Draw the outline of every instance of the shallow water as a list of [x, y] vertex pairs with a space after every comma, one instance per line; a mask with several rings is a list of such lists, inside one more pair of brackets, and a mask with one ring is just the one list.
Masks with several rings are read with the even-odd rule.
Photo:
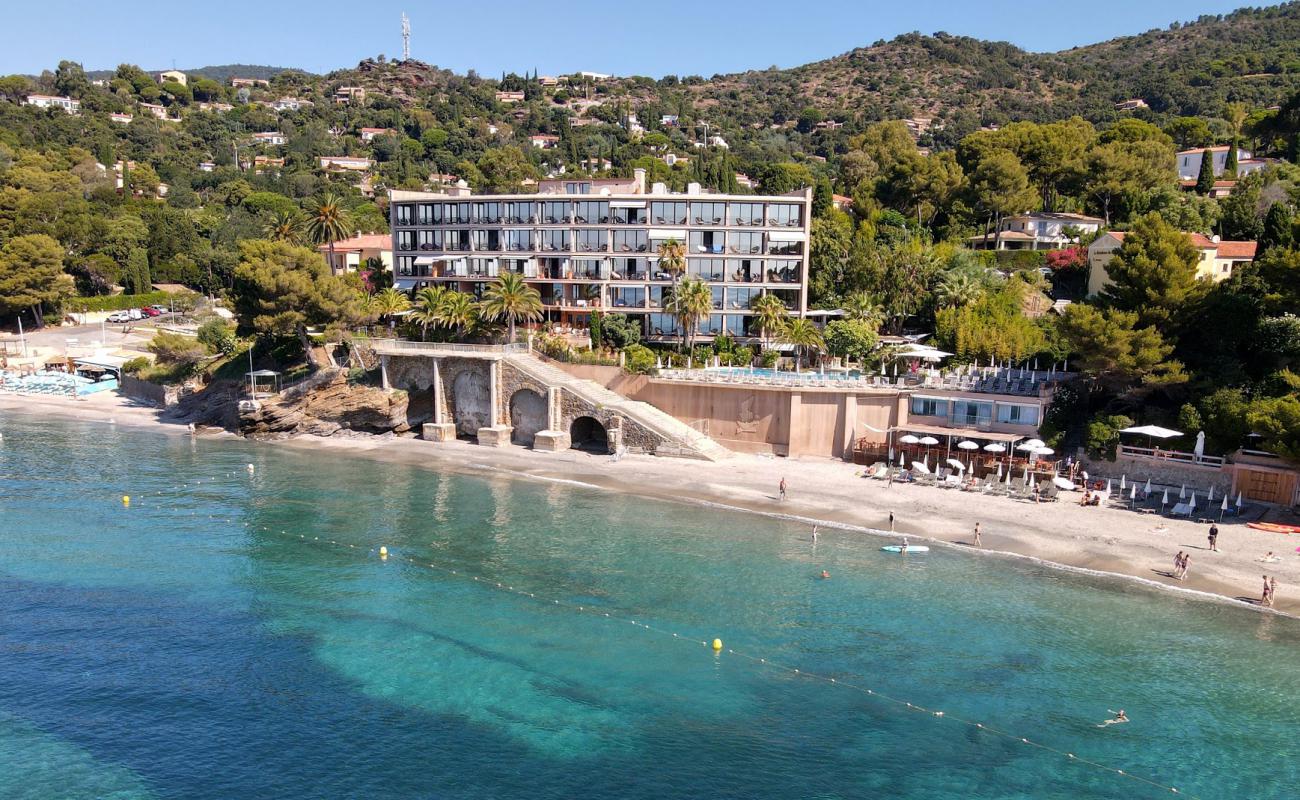
[[[964, 718], [1206, 798], [1292, 798], [1300, 778], [1300, 623], [1115, 582], [946, 549], [907, 559], [878, 552], [879, 539], [827, 530], [814, 547], [803, 525], [567, 486], [428, 470], [234, 441], [192, 439], [123, 428], [8, 416], [0, 425], [0, 798], [574, 798], [1146, 798], [1171, 793], [959, 721]], [[946, 713], [939, 719], [806, 674], [832, 677]], [[734, 650], [800, 669], [800, 675], [699, 644], [718, 635]], [[1094, 724], [1122, 705], [1134, 722], [1102, 730]]]

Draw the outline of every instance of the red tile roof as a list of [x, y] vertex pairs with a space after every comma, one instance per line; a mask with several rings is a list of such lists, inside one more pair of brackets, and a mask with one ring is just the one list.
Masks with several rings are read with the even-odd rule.
[[[390, 234], [378, 233], [365, 234], [334, 242], [334, 248], [335, 252], [358, 250], [388, 250], [392, 248], [392, 242]], [[328, 245], [321, 245], [317, 248], [322, 252], [328, 252]]]

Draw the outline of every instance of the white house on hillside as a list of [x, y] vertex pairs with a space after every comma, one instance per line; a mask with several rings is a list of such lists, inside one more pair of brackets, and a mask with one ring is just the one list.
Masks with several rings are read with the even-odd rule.
[[1104, 223], [1102, 219], [1078, 214], [1059, 212], [1033, 212], [1004, 218], [1000, 225], [1001, 237], [994, 233], [971, 237], [967, 241], [973, 249], [1026, 250], [1047, 250], [1071, 246], [1080, 234], [1096, 233]]
[[41, 108], [60, 108], [70, 114], [79, 113], [80, 101], [65, 96], [50, 96], [38, 94], [31, 94], [26, 97], [26, 105], [35, 106]]
[[[1237, 268], [1253, 261], [1257, 248], [1257, 243], [1253, 241], [1223, 241], [1217, 236], [1211, 238], [1198, 233], [1185, 233], [1199, 252], [1196, 276], [1200, 279], [1218, 282], [1228, 279]], [[1122, 246], [1126, 233], [1116, 231], [1110, 231], [1096, 239], [1088, 248], [1088, 295], [1092, 296], [1100, 293], [1112, 283], [1106, 269], [1115, 253]]]
[[[1226, 167], [1227, 158], [1230, 147], [1225, 145], [1210, 148], [1190, 149], [1177, 153], [1177, 167], [1181, 180], [1194, 180], [1199, 177], [1204, 149], [1210, 149], [1213, 155], [1214, 172], [1215, 176], [1222, 175]], [[1249, 151], [1237, 148], [1238, 160], [1237, 173], [1238, 177], [1263, 169], [1269, 162], [1265, 159], [1254, 159]]]

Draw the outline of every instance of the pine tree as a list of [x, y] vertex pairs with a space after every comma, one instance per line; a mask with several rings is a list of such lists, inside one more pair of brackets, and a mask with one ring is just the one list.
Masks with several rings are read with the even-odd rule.
[[1231, 143], [1227, 156], [1224, 171], [1222, 176], [1224, 180], [1236, 180], [1238, 172], [1238, 143], [1235, 137]]
[[1293, 219], [1291, 212], [1283, 203], [1275, 202], [1270, 206], [1263, 224], [1263, 230], [1258, 242], [1256, 258], [1263, 256], [1265, 252], [1272, 248], [1289, 249], [1294, 246]]
[[131, 250], [128, 256], [126, 268], [123, 275], [123, 285], [126, 294], [142, 294], [151, 290], [151, 277], [146, 251], [140, 248], [136, 248]]
[[831, 185], [828, 179], [824, 177], [819, 178], [814, 189], [813, 203], [812, 208], [813, 216], [818, 218], [823, 217], [829, 214], [833, 207], [833, 194]]
[[1195, 188], [1196, 192], [1201, 195], [1208, 195], [1213, 189], [1215, 180], [1214, 169], [1214, 155], [1212, 149], [1208, 148], [1203, 151], [1201, 160], [1200, 169]]

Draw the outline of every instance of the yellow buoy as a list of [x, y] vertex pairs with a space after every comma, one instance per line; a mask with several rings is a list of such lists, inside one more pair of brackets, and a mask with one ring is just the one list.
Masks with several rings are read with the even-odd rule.
[[715, 638], [712, 642], [712, 649], [715, 651], [720, 651], [723, 647], [723, 641], [719, 638]]
[[381, 559], [387, 559], [388, 555], [388, 550], [386, 546], [380, 546], [379, 552]]
[[122, 502], [124, 506], [130, 506], [130, 495], [122, 495]]

